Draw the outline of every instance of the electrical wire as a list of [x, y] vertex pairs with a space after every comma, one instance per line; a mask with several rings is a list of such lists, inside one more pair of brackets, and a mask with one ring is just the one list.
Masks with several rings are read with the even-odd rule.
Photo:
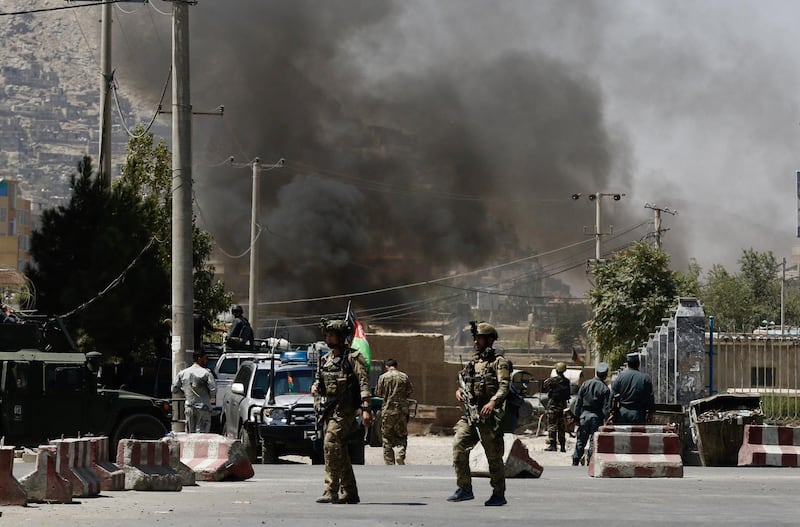
[[160, 14], [164, 16], [172, 16], [172, 14], [168, 12], [164, 12], [155, 7], [154, 3], [149, 0], [146, 0], [148, 5], [155, 11]]
[[161, 109], [169, 84], [172, 70], [172, 66], [170, 66], [168, 72], [156, 110], [154, 112], [153, 116], [142, 132], [137, 134], [130, 130], [125, 121], [119, 101], [117, 91], [118, 93], [118, 86], [114, 75], [112, 72], [112, 77], [110, 81], [110, 85], [117, 110], [123, 128], [130, 138], [138, 139], [147, 135], [152, 127]]
[[58, 7], [33, 9], [11, 12], [0, 12], [0, 16], [9, 16], [41, 13], [46, 12], [75, 9], [85, 7], [90, 7], [116, 3], [122, 0], [101, 0], [91, 3], [84, 3], [73, 5], [70, 1], [70, 5]]

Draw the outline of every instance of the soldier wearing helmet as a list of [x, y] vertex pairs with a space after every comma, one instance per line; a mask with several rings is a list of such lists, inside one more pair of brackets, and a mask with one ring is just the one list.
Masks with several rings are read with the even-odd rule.
[[567, 368], [565, 362], [557, 362], [554, 368], [555, 374], [546, 380], [543, 385], [543, 389], [548, 395], [546, 411], [549, 446], [544, 451], [556, 451], [556, 441], [558, 440], [561, 452], [566, 452], [565, 444], [566, 440], [565, 411], [568, 405], [570, 394], [570, 381], [564, 374]]
[[319, 503], [340, 503], [357, 504], [360, 500], [348, 447], [348, 439], [359, 431], [356, 416], [360, 414], [364, 426], [368, 428], [373, 420], [370, 407], [371, 397], [366, 360], [360, 352], [349, 347], [348, 338], [352, 335], [353, 327], [345, 320], [323, 320], [321, 326], [326, 344], [332, 350], [319, 360], [316, 380], [311, 389], [311, 393], [320, 397], [317, 404], [319, 419], [322, 424], [325, 467], [325, 488], [322, 496], [315, 501]]
[[469, 461], [469, 453], [479, 440], [484, 449], [488, 462], [492, 495], [484, 504], [488, 506], [501, 506], [506, 504], [505, 491], [505, 470], [503, 460], [504, 442], [500, 426], [509, 392], [510, 369], [508, 361], [501, 355], [496, 354], [493, 345], [499, 336], [493, 326], [484, 322], [479, 323], [471, 322], [475, 353], [471, 360], [459, 374], [460, 386], [456, 393], [457, 400], [465, 405], [465, 415], [456, 423], [453, 450], [454, 467], [457, 481], [457, 490], [447, 500], [453, 502], [465, 501], [474, 499]]

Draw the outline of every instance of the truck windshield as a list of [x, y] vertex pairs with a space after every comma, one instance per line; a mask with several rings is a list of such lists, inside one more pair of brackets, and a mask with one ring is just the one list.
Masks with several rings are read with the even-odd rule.
[[275, 375], [275, 395], [282, 395], [295, 393], [300, 394], [306, 394], [310, 393], [314, 375], [314, 371], [310, 369], [306, 370], [293, 370], [277, 371]]

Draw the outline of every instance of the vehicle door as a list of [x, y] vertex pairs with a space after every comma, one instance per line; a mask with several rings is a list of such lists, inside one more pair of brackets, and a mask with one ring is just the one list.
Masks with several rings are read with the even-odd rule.
[[36, 381], [42, 377], [36, 373], [37, 366], [41, 373], [41, 363], [18, 361], [4, 361], [0, 373], [0, 391], [2, 398], [0, 405], [0, 435], [5, 436], [5, 445], [29, 445], [38, 443], [42, 435], [36, 432], [37, 417], [35, 409], [41, 396], [41, 383]]
[[239, 431], [240, 415], [239, 416], [241, 402], [250, 385], [255, 368], [255, 364], [251, 362], [246, 362], [241, 365], [234, 378], [231, 386], [236, 385], [241, 385], [242, 393], [236, 393], [232, 390], [228, 391], [225, 396], [222, 410], [225, 421], [225, 428], [224, 432], [235, 438]]
[[91, 433], [99, 432], [90, 424], [89, 413], [91, 409], [96, 407], [95, 400], [97, 378], [83, 364], [55, 364], [45, 363], [43, 370], [43, 386], [41, 404], [37, 411], [38, 415], [47, 417], [40, 420], [49, 438], [72, 438]]

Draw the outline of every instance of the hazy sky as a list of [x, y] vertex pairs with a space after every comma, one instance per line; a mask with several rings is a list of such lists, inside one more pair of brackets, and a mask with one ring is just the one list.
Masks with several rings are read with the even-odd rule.
[[[297, 283], [308, 284], [307, 294], [329, 294], [363, 284], [371, 264], [364, 254], [402, 252], [418, 263], [411, 279], [425, 279], [454, 266], [464, 269], [496, 264], [511, 246], [545, 253], [585, 240], [584, 228], [594, 231], [594, 204], [569, 199], [572, 193], [625, 192], [621, 201], [604, 200], [604, 231], [612, 223], [617, 234], [653, 218], [646, 202], [679, 211], [664, 217], [664, 246], [680, 269], [694, 256], [705, 270], [717, 262], [734, 271], [743, 247], [790, 257], [796, 234], [795, 152], [799, 141], [797, 24], [800, 20], [800, 3], [789, 1], [479, 1], [317, 2], [202, 0], [190, 9], [192, 48], [192, 103], [199, 112], [225, 104], [225, 118], [195, 117], [194, 172], [198, 201], [220, 246], [232, 254], [245, 249], [249, 236], [249, 170], [215, 166], [230, 154], [243, 163], [258, 155], [265, 163], [285, 157], [290, 167], [266, 175], [264, 223], [271, 229], [262, 260], [280, 281], [268, 285], [272, 298], [290, 295]], [[115, 61], [121, 85], [150, 103], [157, 99], [169, 62], [169, 18], [130, 3], [132, 14], [117, 12]], [[593, 244], [551, 255], [554, 271], [593, 256]], [[608, 243], [608, 249], [642, 237], [653, 227], [645, 225]], [[562, 277], [579, 289], [588, 285], [580, 269]]]

